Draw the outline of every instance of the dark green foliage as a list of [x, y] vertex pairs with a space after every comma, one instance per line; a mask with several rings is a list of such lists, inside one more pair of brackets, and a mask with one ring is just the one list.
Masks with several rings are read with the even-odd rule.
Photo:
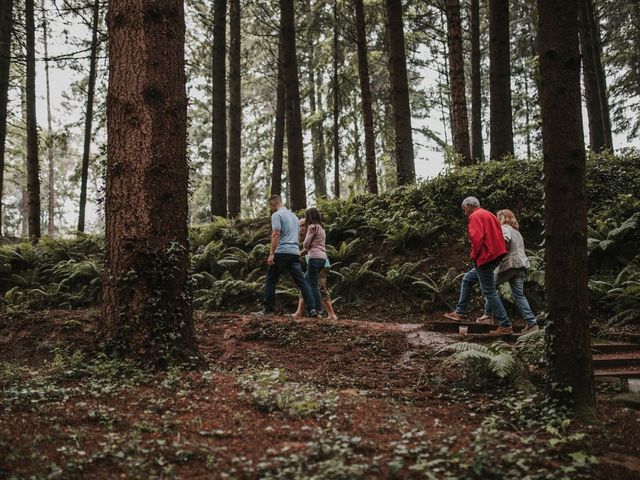
[[[451, 308], [457, 294], [460, 273], [466, 266], [466, 220], [460, 207], [463, 197], [475, 194], [490, 211], [508, 207], [518, 215], [527, 246], [535, 249], [543, 228], [541, 161], [508, 160], [453, 170], [428, 181], [380, 195], [360, 195], [341, 201], [322, 201], [319, 206], [325, 219], [328, 240], [327, 251], [333, 266], [329, 283], [333, 295], [348, 303], [376, 297], [394, 305], [400, 292], [404, 303], [428, 310]], [[631, 261], [640, 249], [640, 199], [640, 154], [628, 151], [616, 157], [609, 154], [593, 155], [589, 161], [588, 180], [590, 216], [590, 263], [593, 304], [605, 317], [628, 321], [637, 320], [640, 308], [637, 302], [638, 267]], [[0, 294], [4, 305], [34, 308], [93, 306], [99, 301], [104, 244], [101, 237], [80, 236], [70, 240], [43, 239], [39, 246], [24, 244], [0, 247]], [[270, 230], [268, 217], [247, 221], [235, 221], [218, 218], [210, 224], [190, 227], [190, 241], [195, 307], [208, 309], [247, 307], [256, 303], [262, 292]], [[527, 273], [526, 284], [527, 294], [536, 313], [544, 310], [544, 264], [542, 251], [529, 250], [531, 268]], [[295, 290], [285, 274], [279, 295], [295, 299]], [[507, 287], [502, 293], [508, 301], [511, 293]]]
[[104, 251], [103, 237], [80, 235], [72, 240], [53, 240], [45, 236], [37, 246], [21, 244], [14, 247], [8, 246], [0, 248], [0, 302], [15, 305], [23, 305], [33, 308], [69, 308], [93, 305], [98, 302], [101, 288], [101, 273]]

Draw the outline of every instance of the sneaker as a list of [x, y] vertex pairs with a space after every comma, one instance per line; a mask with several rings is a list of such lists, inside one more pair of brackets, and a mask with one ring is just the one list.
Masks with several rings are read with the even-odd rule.
[[307, 316], [311, 318], [321, 318], [321, 314], [316, 311], [317, 310], [311, 310]]
[[263, 309], [252, 313], [251, 315], [257, 317], [271, 317], [273, 314], [273, 312], [269, 312]]
[[513, 333], [513, 329], [511, 326], [507, 327], [503, 327], [501, 326], [496, 329], [489, 332], [490, 335], [512, 335]]
[[475, 320], [476, 325], [477, 324], [485, 324], [492, 325], [497, 324], [496, 319], [493, 315], [485, 314]]
[[528, 325], [522, 330], [521, 334], [526, 334], [530, 333], [537, 332], [540, 330], [538, 325], [537, 323], [532, 325]]
[[462, 322], [466, 321], [466, 316], [459, 314], [458, 313], [454, 311], [455, 312], [448, 313], [443, 316], [446, 318], [455, 321]]

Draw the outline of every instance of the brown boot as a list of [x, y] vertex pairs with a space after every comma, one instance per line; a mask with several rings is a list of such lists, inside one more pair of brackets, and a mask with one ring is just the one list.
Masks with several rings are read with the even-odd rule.
[[503, 327], [501, 326], [494, 330], [490, 331], [489, 334], [498, 336], [501, 335], [512, 335], [513, 333], [513, 329], [511, 326], [507, 327]]
[[466, 316], [459, 314], [458, 313], [454, 311], [455, 312], [448, 313], [444, 315], [444, 317], [450, 320], [456, 321], [458, 322], [462, 322], [466, 321]]

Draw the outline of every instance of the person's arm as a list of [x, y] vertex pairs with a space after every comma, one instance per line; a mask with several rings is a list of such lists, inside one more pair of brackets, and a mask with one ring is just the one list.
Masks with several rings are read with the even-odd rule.
[[275, 252], [279, 243], [281, 231], [281, 221], [278, 215], [274, 214], [271, 219], [272, 227], [270, 250], [269, 256], [267, 262], [269, 265], [273, 265], [275, 262]]
[[506, 242], [510, 242], [511, 238], [511, 228], [507, 225], [501, 225], [503, 236]]
[[268, 259], [268, 264], [272, 266], [275, 262], [275, 252], [279, 243], [280, 237], [280, 230], [273, 230], [271, 236], [270, 253]]
[[313, 239], [316, 234], [316, 229], [315, 225], [310, 225], [307, 230], [307, 231], [303, 244], [303, 251], [306, 253], [310, 249]]
[[471, 259], [475, 261], [479, 258], [482, 250], [483, 241], [484, 237], [484, 229], [481, 221], [478, 215], [471, 215], [469, 218], [469, 224], [468, 229], [471, 246], [471, 250], [470, 255]]

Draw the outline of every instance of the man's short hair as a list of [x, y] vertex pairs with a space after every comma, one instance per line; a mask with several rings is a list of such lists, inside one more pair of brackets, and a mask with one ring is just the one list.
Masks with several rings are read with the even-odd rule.
[[478, 199], [477, 198], [473, 196], [468, 196], [470, 197], [465, 198], [462, 203], [462, 208], [469, 207], [478, 208], [480, 207], [480, 203]]
[[269, 197], [269, 203], [282, 203], [282, 197], [279, 195], [276, 194]]

